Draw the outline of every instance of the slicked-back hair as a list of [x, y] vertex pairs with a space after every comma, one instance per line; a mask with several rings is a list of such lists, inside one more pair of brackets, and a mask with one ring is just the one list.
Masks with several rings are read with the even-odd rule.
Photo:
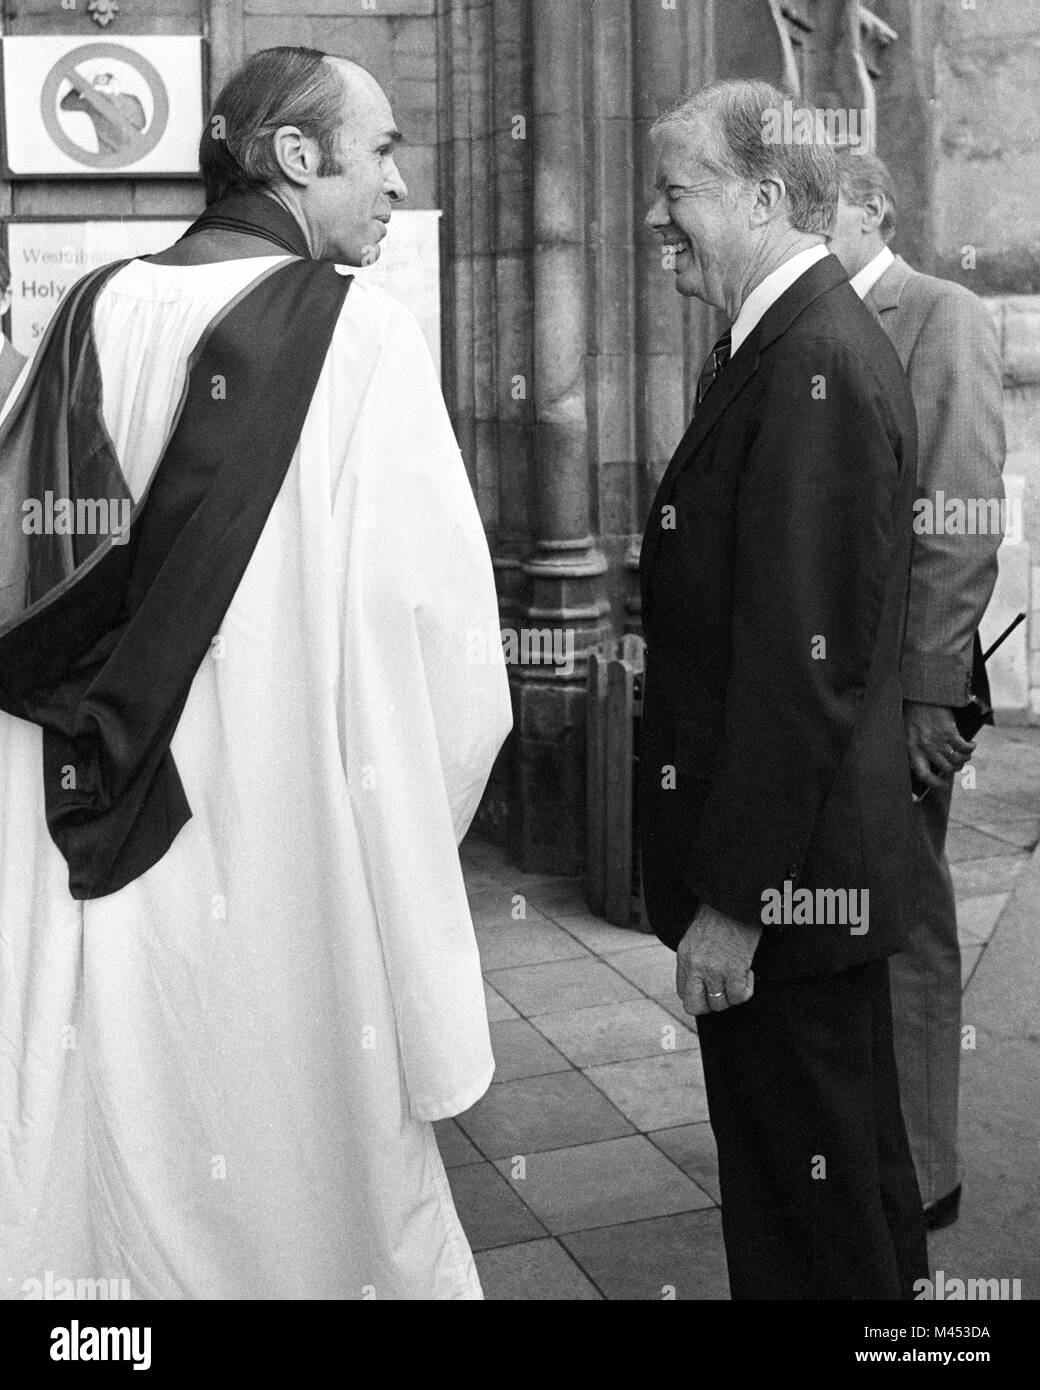
[[0, 248], [0, 295], [2, 295], [9, 289], [11, 282], [11, 275], [9, 261], [4, 251]]
[[838, 179], [834, 152], [824, 141], [778, 141], [767, 139], [772, 114], [794, 100], [767, 82], [743, 79], [718, 81], [690, 95], [656, 121], [650, 131], [652, 140], [688, 129], [705, 129], [712, 138], [707, 147], [698, 146], [697, 157], [713, 173], [754, 185], [767, 178], [781, 179], [786, 189], [789, 221], [794, 230], [831, 237], [837, 207]]
[[317, 142], [319, 150], [319, 177], [342, 173], [338, 147], [338, 132], [344, 117], [345, 91], [342, 77], [325, 53], [311, 48], [282, 46], [257, 51], [233, 74], [218, 96], [200, 141], [199, 158], [207, 205], [230, 193], [268, 188], [281, 176], [272, 141], [277, 129], [290, 124]]
[[880, 234], [887, 243], [895, 233], [897, 222], [897, 207], [893, 177], [885, 163], [876, 155], [860, 151], [854, 145], [836, 148], [840, 190], [846, 202], [861, 208], [869, 197], [880, 194], [885, 200], [885, 211], [879, 227]]

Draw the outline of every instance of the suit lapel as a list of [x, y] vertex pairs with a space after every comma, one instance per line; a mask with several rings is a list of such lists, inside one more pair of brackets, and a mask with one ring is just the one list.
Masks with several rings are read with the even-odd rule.
[[655, 556], [661, 528], [661, 510], [669, 501], [680, 473], [693, 459], [703, 441], [757, 370], [761, 352], [785, 332], [811, 302], [847, 279], [844, 269], [832, 254], [815, 263], [770, 307], [729, 362], [705, 397], [678, 446], [658, 486], [644, 532], [641, 553], [641, 571], [648, 576]]
[[755, 330], [730, 360], [703, 399], [699, 408], [674, 453], [658, 486], [644, 532], [641, 553], [641, 566], [647, 573], [653, 560], [661, 528], [661, 510], [671, 496], [678, 475], [695, 454], [701, 442], [753, 375], [758, 364], [757, 330]]
[[898, 307], [906, 284], [912, 273], [911, 269], [901, 257], [897, 257], [872, 288], [866, 297], [867, 304], [879, 317], [886, 312]]

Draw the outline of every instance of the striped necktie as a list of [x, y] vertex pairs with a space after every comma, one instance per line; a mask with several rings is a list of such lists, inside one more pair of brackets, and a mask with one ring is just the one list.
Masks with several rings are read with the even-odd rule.
[[731, 334], [728, 330], [716, 343], [707, 357], [698, 381], [696, 397], [695, 412], [700, 407], [702, 400], [723, 370], [730, 357], [731, 351]]

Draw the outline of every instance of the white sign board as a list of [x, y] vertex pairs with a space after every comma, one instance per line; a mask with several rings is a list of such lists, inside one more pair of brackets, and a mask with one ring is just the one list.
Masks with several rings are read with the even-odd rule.
[[197, 154], [203, 119], [201, 41], [197, 36], [122, 36], [114, 40], [36, 35], [3, 38], [2, 46], [5, 166], [13, 176], [128, 174], [195, 174], [198, 170]]
[[440, 375], [440, 279], [439, 232], [440, 210], [405, 210], [392, 213], [387, 235], [380, 244], [380, 257], [372, 266], [359, 268], [355, 272], [360, 282], [375, 284], [400, 301], [417, 317]]
[[174, 243], [190, 224], [190, 219], [128, 219], [120, 220], [62, 221], [11, 221], [6, 224], [12, 295], [10, 317], [12, 342], [19, 351], [29, 356], [36, 350], [52, 314], [68, 289], [92, 269], [121, 259], [154, 253]]
[[[91, 269], [116, 260], [155, 252], [172, 244], [190, 224], [190, 219], [102, 219], [86, 221], [10, 221], [6, 225], [12, 279], [11, 340], [19, 351], [30, 355], [37, 347], [52, 313], [68, 288]], [[378, 261], [369, 267], [351, 269], [359, 280], [378, 285], [410, 309], [423, 330], [439, 375], [440, 351], [439, 211], [412, 210], [394, 212]]]

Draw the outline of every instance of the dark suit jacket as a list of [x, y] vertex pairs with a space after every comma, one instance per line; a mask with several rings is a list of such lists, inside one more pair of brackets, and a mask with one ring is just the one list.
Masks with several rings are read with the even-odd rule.
[[650, 923], [663, 941], [675, 948], [701, 900], [745, 924], [762, 925], [763, 892], [785, 886], [869, 891], [868, 931], [855, 934], [847, 923], [765, 926], [753, 968], [762, 977], [834, 972], [892, 953], [902, 945], [908, 839], [914, 831], [899, 674], [909, 578], [916, 465], [915, 413], [899, 358], [873, 316], [853, 292], [837, 259], [818, 261], [770, 308], [706, 396], [663, 477], [644, 534], [641, 564], [643, 623], [648, 646], [642, 724], [640, 817], [644, 890]]

